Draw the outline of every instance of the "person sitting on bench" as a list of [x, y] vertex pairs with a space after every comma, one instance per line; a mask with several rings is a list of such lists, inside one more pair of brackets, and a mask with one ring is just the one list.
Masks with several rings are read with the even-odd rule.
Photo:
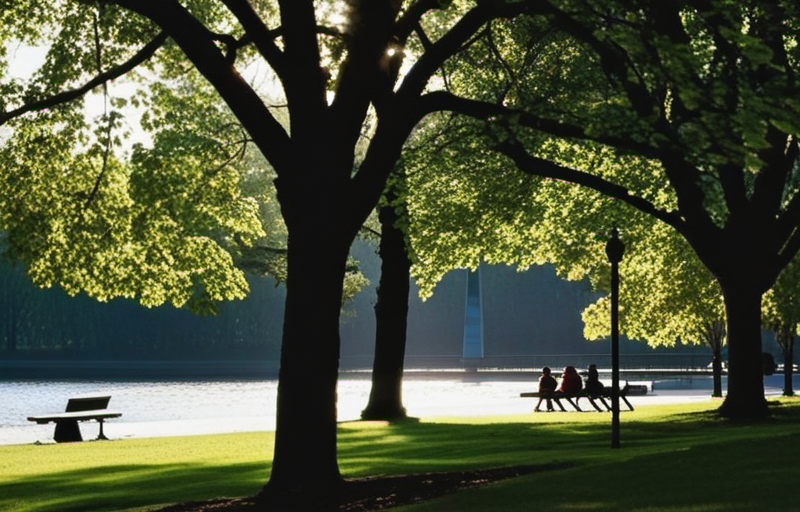
[[566, 366], [562, 375], [561, 385], [556, 392], [568, 395], [574, 395], [581, 392], [583, 386], [583, 382], [580, 376], [574, 366]]
[[595, 397], [602, 395], [604, 391], [604, 387], [603, 383], [599, 381], [599, 375], [595, 364], [590, 364], [588, 371], [588, 375], [585, 384], [585, 389], [586, 393], [590, 396]]
[[539, 380], [539, 400], [535, 408], [535, 412], [539, 412], [542, 401], [546, 399], [547, 411], [552, 411], [554, 410], [550, 396], [555, 392], [557, 385], [557, 381], [551, 374], [551, 369], [546, 366], [542, 370], [542, 375]]

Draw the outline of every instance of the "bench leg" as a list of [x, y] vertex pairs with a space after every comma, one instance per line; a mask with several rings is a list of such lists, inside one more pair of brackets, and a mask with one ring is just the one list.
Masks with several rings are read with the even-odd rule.
[[566, 410], [561, 402], [561, 399], [559, 398], [553, 398], [553, 400], [558, 406], [562, 412], [566, 412]]
[[99, 433], [97, 439], [100, 440], [108, 440], [108, 439], [104, 434], [103, 428], [104, 424], [104, 420], [102, 418], [97, 420], [99, 424]]
[[54, 435], [54, 439], [57, 443], [66, 442], [78, 442], [83, 441], [77, 420], [61, 420], [56, 422]]
[[598, 405], [596, 402], [594, 397], [587, 397], [593, 407], [599, 412], [603, 412], [603, 411]]
[[578, 406], [577, 401], [577, 399], [574, 403], [573, 400], [569, 397], [565, 397], [565, 398], [572, 406], [576, 411], [581, 412], [582, 412], [582, 409]]
[[620, 396], [620, 400], [624, 401], [625, 403], [628, 407], [630, 411], [633, 411], [634, 409], [631, 403], [629, 402], [625, 396]]

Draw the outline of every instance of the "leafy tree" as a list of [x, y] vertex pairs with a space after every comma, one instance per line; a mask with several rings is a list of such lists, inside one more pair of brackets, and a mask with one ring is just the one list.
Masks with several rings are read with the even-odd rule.
[[[723, 397], [721, 378], [722, 372], [722, 348], [725, 342], [725, 316], [722, 295], [716, 282], [683, 239], [667, 226], [652, 219], [642, 218], [637, 226], [628, 225], [624, 237], [638, 249], [626, 254], [621, 295], [621, 330], [628, 338], [645, 341], [652, 346], [672, 346], [679, 340], [685, 344], [705, 344], [712, 350], [713, 396]], [[607, 338], [611, 333], [609, 302], [608, 297], [602, 297], [583, 312], [584, 332], [587, 339]]]
[[[287, 288], [279, 389], [276, 439], [272, 470], [263, 498], [293, 504], [330, 500], [342, 481], [336, 458], [336, 385], [339, 349], [338, 320], [350, 244], [375, 205], [412, 129], [426, 114], [448, 107], [432, 100], [429, 90], [444, 86], [447, 60], [473, 42], [491, 20], [520, 15], [526, 5], [516, 1], [442, 2], [438, 0], [323, 2], [301, 1], [251, 2], [236, 0], [179, 2], [174, 0], [67, 2], [54, 6], [32, 0], [14, 4], [2, 14], [4, 33], [38, 45], [45, 27], [55, 27], [49, 57], [33, 84], [27, 89], [17, 82], [4, 83], [3, 94], [11, 106], [4, 106], [3, 121], [37, 110], [43, 117], [61, 111], [60, 101], [140, 67], [142, 84], [177, 79], [193, 67], [214, 88], [251, 141], [275, 171], [278, 200], [287, 231]], [[147, 198], [182, 208], [180, 219], [191, 218], [190, 202], [181, 197], [177, 183], [157, 175]], [[154, 172], [160, 164], [165, 171], [179, 171], [156, 153], [135, 160], [143, 172]], [[259, 62], [269, 88], [262, 88], [242, 77]], [[177, 219], [152, 216], [159, 211], [142, 213], [146, 222], [131, 225], [160, 227]], [[220, 257], [207, 266], [205, 257], [195, 262], [209, 268], [231, 269]], [[117, 277], [110, 267], [90, 282], [108, 282], [108, 276]], [[185, 165], [192, 155], [175, 147], [177, 159]], [[236, 282], [234, 273], [215, 279], [214, 284]], [[97, 176], [97, 169], [75, 169], [83, 176]], [[14, 127], [15, 134], [32, 121], [28, 116]], [[67, 137], [62, 147], [76, 148], [76, 137]], [[43, 134], [49, 138], [58, 124], [53, 122]], [[73, 274], [63, 271], [57, 278], [68, 282]], [[214, 253], [216, 247], [203, 240], [203, 248]], [[174, 195], [158, 196], [162, 186]], [[96, 59], [100, 46], [104, 58]], [[203, 118], [213, 124], [226, 123]]]
[[[553, 38], [555, 49], [544, 47], [536, 54], [537, 66], [549, 66], [557, 73], [523, 75], [515, 71], [525, 64], [508, 52], [499, 52], [492, 69], [509, 68], [504, 80], [513, 87], [497, 101], [464, 101], [441, 92], [439, 99], [453, 109], [479, 119], [502, 121], [493, 135], [496, 148], [527, 173], [576, 183], [615, 198], [663, 222], [680, 234], [719, 283], [726, 309], [729, 385], [721, 413], [731, 416], [761, 416], [767, 414], [760, 365], [754, 364], [761, 359], [761, 298], [800, 249], [800, 197], [796, 189], [799, 122], [796, 79], [798, 59], [797, 29], [800, 18], [796, 2], [730, 2], [713, 0], [695, 3], [661, 2], [579, 2], [557, 1], [528, 3], [562, 34]], [[654, 165], [651, 185], [637, 181], [629, 168], [605, 166], [589, 172], [565, 164], [565, 155], [554, 161], [541, 147], [542, 133], [647, 158]], [[531, 25], [531, 32], [539, 34], [540, 25]]]
[[794, 359], [794, 351], [795, 335], [800, 327], [800, 294], [798, 288], [800, 284], [800, 263], [796, 258], [781, 274], [778, 278], [775, 285], [764, 297], [764, 322], [766, 327], [774, 331], [778, 344], [781, 348], [784, 364], [784, 384], [783, 395], [793, 397], [794, 393], [792, 378]]

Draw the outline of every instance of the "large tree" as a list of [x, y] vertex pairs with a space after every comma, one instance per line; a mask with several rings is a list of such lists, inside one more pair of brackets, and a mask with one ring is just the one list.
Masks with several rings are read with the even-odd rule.
[[[579, 184], [617, 199], [669, 225], [684, 238], [720, 285], [726, 310], [729, 376], [728, 393], [720, 411], [729, 416], [760, 416], [767, 413], [760, 365], [753, 363], [761, 358], [761, 298], [800, 249], [800, 196], [796, 188], [800, 123], [796, 72], [800, 57], [798, 34], [800, 15], [796, 2], [732, 2], [712, 0], [696, 2], [580, 2], [554, 1], [526, 2], [543, 15], [548, 27], [559, 30], [549, 51], [546, 46], [536, 55], [540, 66], [550, 66], [554, 74], [517, 74], [519, 58], [510, 52], [499, 52], [495, 69], [507, 68], [508, 92], [497, 101], [470, 102], [441, 93], [440, 101], [467, 115], [489, 121], [499, 129], [493, 134], [495, 147], [524, 172]], [[627, 169], [592, 172], [550, 157], [541, 149], [542, 134], [613, 149], [620, 154], [636, 154], [656, 164], [650, 188], [630, 181]], [[530, 33], [541, 34], [541, 25], [532, 25]]]
[[[320, 2], [308, 0], [282, 0], [273, 2], [152, 0], [45, 3], [33, 1], [15, 3], [1, 14], [4, 38], [17, 37], [30, 44], [53, 43], [49, 59], [30, 88], [12, 83], [3, 89], [6, 98], [1, 121], [17, 118], [15, 133], [26, 123], [26, 113], [58, 111], [57, 104], [142, 66], [141, 83], [169, 83], [192, 68], [212, 86], [246, 134], [274, 169], [278, 200], [287, 231], [287, 290], [278, 396], [277, 427], [272, 472], [263, 497], [297, 506], [330, 500], [342, 481], [336, 458], [336, 389], [339, 349], [338, 320], [349, 247], [365, 219], [377, 203], [409, 133], [428, 112], [447, 107], [430, 100], [429, 89], [446, 86], [445, 61], [474, 41], [491, 20], [517, 15], [527, 7], [517, 1], [443, 2], [439, 0]], [[260, 90], [252, 76], [260, 72], [269, 87]], [[148, 169], [155, 169], [150, 157], [139, 160]], [[74, 171], [95, 177], [97, 168]], [[181, 191], [170, 187], [171, 197], [182, 198]], [[57, 122], [42, 130], [58, 128]]]

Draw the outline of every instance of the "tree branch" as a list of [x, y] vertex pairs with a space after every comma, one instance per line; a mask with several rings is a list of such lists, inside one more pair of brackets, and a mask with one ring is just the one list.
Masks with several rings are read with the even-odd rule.
[[779, 216], [776, 223], [777, 235], [779, 239], [787, 240], [796, 233], [800, 224], [800, 193], [796, 193], [789, 201], [784, 210]]
[[521, 145], [515, 142], [503, 142], [493, 148], [510, 158], [520, 170], [528, 174], [572, 183], [590, 188], [597, 191], [606, 196], [620, 200], [646, 214], [656, 218], [675, 228], [678, 232], [685, 233], [685, 222], [677, 212], [670, 212], [662, 210], [643, 198], [631, 194], [627, 188], [611, 182], [595, 175], [562, 166], [553, 162], [530, 155]]
[[313, 1], [308, 0], [279, 0], [283, 42], [285, 59], [292, 64], [285, 67], [282, 79], [288, 103], [291, 107], [289, 111], [292, 130], [292, 138], [305, 139], [317, 136], [322, 113], [327, 107], [326, 86], [327, 78], [321, 67], [321, 60]]
[[[640, 117], [645, 118], [651, 117], [658, 111], [646, 86], [643, 82], [640, 74], [625, 52], [613, 42], [609, 43], [602, 41], [596, 36], [595, 27], [588, 27], [568, 13], [556, 7], [550, 2], [546, 2], [541, 5], [537, 1], [537, 6], [545, 9], [546, 13], [554, 17], [563, 28], [580, 40], [586, 42], [596, 53], [600, 58], [601, 68], [611, 82], [620, 84], [634, 109]], [[628, 77], [632, 74], [640, 79], [634, 82]]]
[[355, 200], [349, 202], [350, 213], [357, 218], [366, 218], [377, 203], [385, 188], [387, 178], [399, 160], [405, 142], [413, 129], [424, 115], [413, 103], [396, 102], [384, 110], [383, 115], [379, 117], [377, 128], [358, 171], [352, 179], [352, 188]]
[[80, 87], [62, 92], [48, 98], [32, 102], [10, 111], [0, 113], [0, 127], [10, 120], [30, 112], [40, 111], [69, 102], [81, 97], [95, 88], [103, 85], [127, 73], [145, 61], [152, 57], [156, 50], [164, 44], [168, 37], [166, 31], [161, 31], [155, 38], [148, 43], [127, 61], [98, 75]]
[[768, 148], [759, 152], [759, 156], [765, 165], [756, 176], [753, 190], [752, 201], [757, 210], [765, 212], [765, 217], [774, 218], [778, 215], [789, 178], [799, 153], [797, 139], [779, 131], [774, 126], [770, 125], [767, 131]]
[[397, 75], [395, 63], [401, 56], [388, 54], [389, 46], [392, 41], [393, 24], [397, 14], [397, 8], [388, 1], [363, 0], [356, 3], [358, 10], [350, 14], [358, 19], [353, 21], [347, 51], [347, 58], [340, 70], [335, 98], [329, 108], [334, 116], [341, 148], [352, 148], [360, 135], [363, 121], [371, 102], [390, 93]]
[[424, 95], [421, 99], [421, 108], [426, 114], [441, 111], [450, 111], [469, 116], [476, 119], [487, 120], [498, 117], [513, 118], [518, 125], [558, 137], [592, 141], [619, 149], [652, 158], [660, 158], [663, 154], [658, 148], [628, 139], [613, 137], [587, 134], [583, 128], [555, 120], [539, 117], [528, 112], [510, 109], [502, 105], [464, 98], [445, 91], [436, 91]]
[[178, 45], [197, 70], [209, 81], [252, 137], [254, 142], [279, 174], [288, 166], [288, 152], [290, 145], [290, 140], [284, 128], [273, 116], [260, 97], [240, 75], [217, 46], [208, 29], [178, 2], [174, 0], [106, 0], [148, 18], [163, 29]]
[[239, 21], [249, 38], [254, 44], [256, 48], [281, 79], [284, 71], [284, 57], [282, 52], [275, 43], [276, 31], [271, 31], [264, 23], [252, 7], [248, 0], [224, 0], [224, 4]]
[[779, 269], [775, 276], [777, 279], [777, 274], [787, 266], [794, 258], [800, 250], [800, 227], [798, 227], [797, 218], [794, 227], [794, 228], [788, 237], [786, 242], [777, 254], [777, 264], [774, 268]]
[[[422, 32], [420, 23], [425, 14], [432, 10], [442, 9], [442, 4], [441, 0], [417, 0], [411, 5], [406, 10], [398, 20], [395, 26], [395, 37], [400, 45], [405, 45], [409, 36], [413, 32]], [[427, 37], [420, 36], [423, 46]]]
[[480, 31], [484, 24], [493, 19], [516, 16], [526, 11], [527, 7], [521, 2], [494, 1], [496, 2], [478, 2], [478, 5], [469, 11], [444, 35], [429, 47], [411, 68], [405, 77], [398, 91], [398, 95], [408, 98], [415, 98], [421, 95], [429, 80], [443, 64], [446, 60], [458, 52], [467, 41]]

